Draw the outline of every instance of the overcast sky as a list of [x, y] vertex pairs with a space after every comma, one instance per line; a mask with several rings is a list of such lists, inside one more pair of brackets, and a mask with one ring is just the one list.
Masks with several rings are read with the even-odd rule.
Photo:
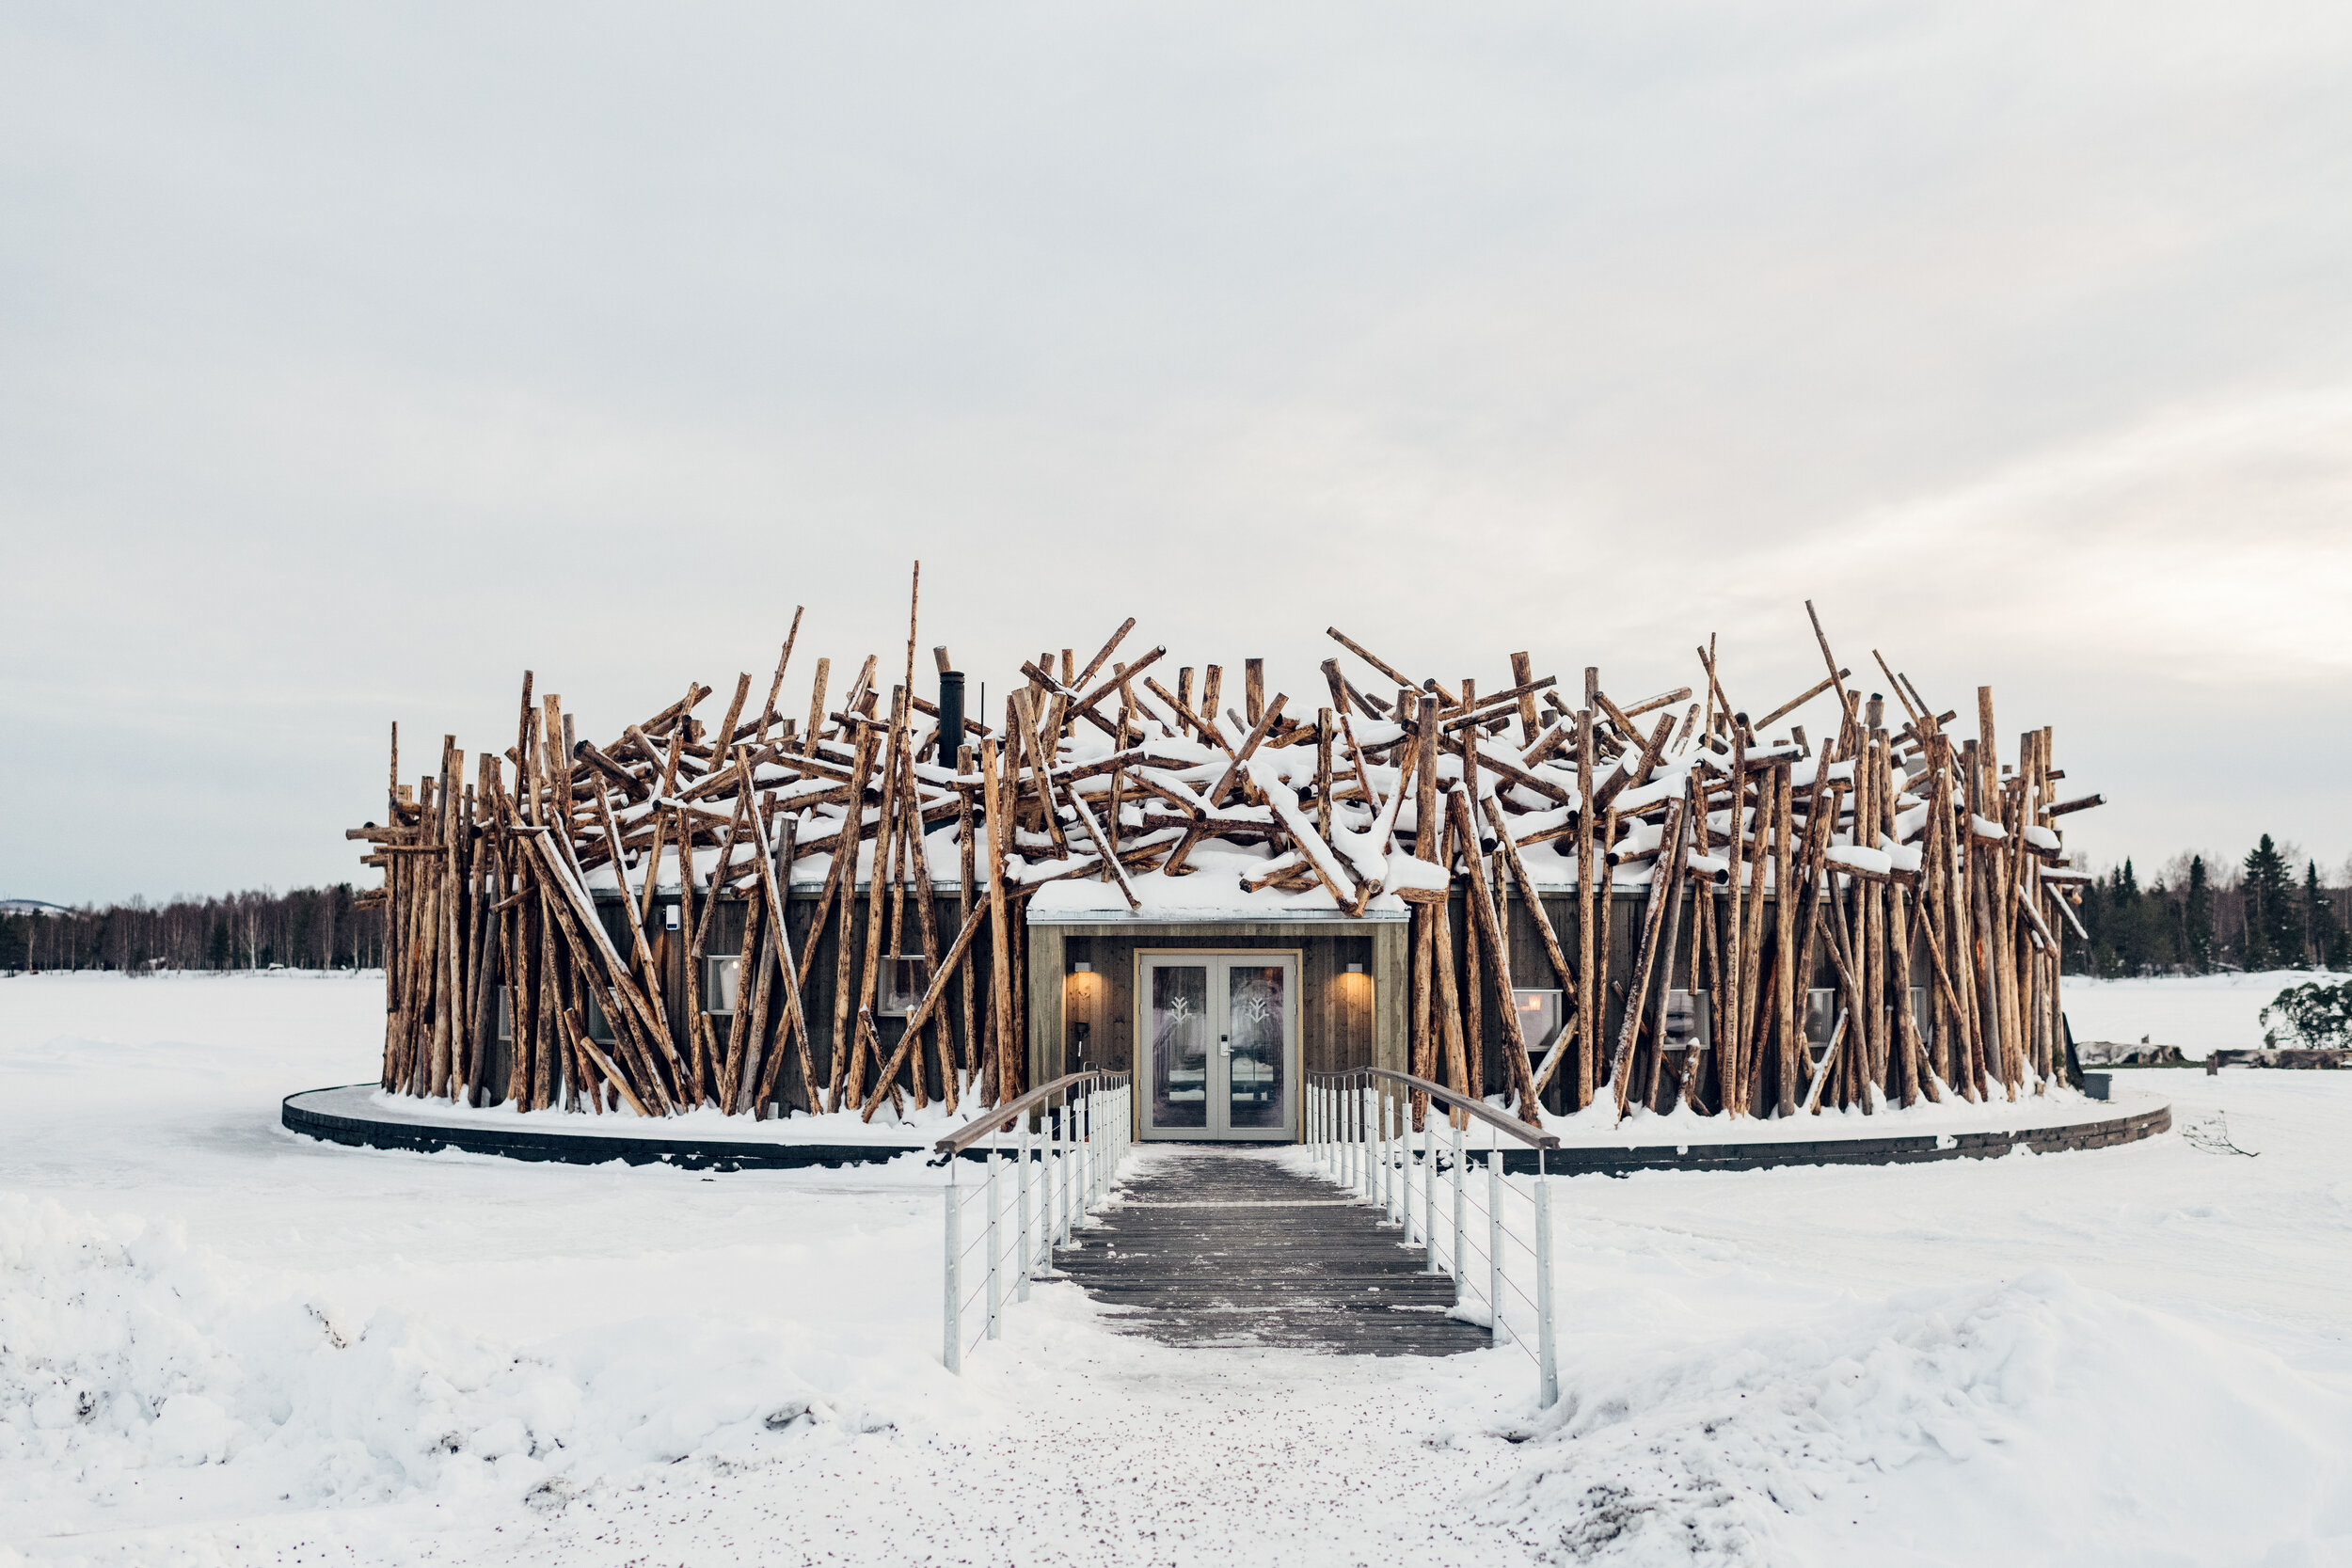
[[1094, 644], [1125, 614], [1184, 663], [1268, 657], [1273, 684], [1311, 702], [1333, 622], [1412, 672], [1503, 685], [1515, 649], [1575, 688], [1587, 662], [1628, 697], [1694, 678], [1693, 645], [1716, 632], [1733, 701], [1761, 713], [1820, 675], [1804, 597], [1858, 671], [1878, 646], [1944, 708], [1994, 686], [2003, 737], [2048, 722], [2069, 778], [2113, 802], [2068, 824], [2095, 859], [2242, 852], [2265, 830], [2340, 865], [2352, 828], [2352, 7], [1970, 4], [1942, 6], [513, 8], [8, 5], [0, 17], [0, 895], [74, 901], [360, 879], [341, 830], [381, 814], [386, 724], [397, 718], [418, 771], [447, 732], [471, 749], [509, 745], [525, 667], [602, 736], [703, 682], [770, 673], [793, 604], [809, 606], [789, 689], [803, 705], [812, 657], [902, 658], [907, 566], [924, 562], [924, 633], [997, 694], [1025, 653]]

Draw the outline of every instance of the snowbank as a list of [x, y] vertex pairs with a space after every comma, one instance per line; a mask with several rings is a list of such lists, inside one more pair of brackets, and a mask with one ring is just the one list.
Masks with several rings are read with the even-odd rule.
[[[2025, 1542], [2034, 1561], [2318, 1561], [2352, 1529], [2341, 1461], [2352, 1440], [2352, 1401], [2315, 1389], [2276, 1357], [2041, 1270], [2013, 1283], [1918, 1291], [1713, 1342], [1569, 1358], [1564, 1402], [1535, 1426], [1528, 1468], [1477, 1501], [1488, 1520], [1554, 1520], [1571, 1559], [1598, 1561], [1851, 1562], [2010, 1560]], [[2270, 1545], [2255, 1550], [2248, 1529], [2256, 1519]], [[1867, 1524], [1867, 1547], [1848, 1531]]]
[[796, 1365], [791, 1338], [756, 1320], [724, 1323], [691, 1316], [569, 1335], [526, 1350], [390, 1308], [358, 1317], [318, 1291], [261, 1294], [231, 1288], [217, 1266], [169, 1227], [75, 1215], [55, 1202], [0, 1193], [0, 1503], [21, 1527], [33, 1504], [49, 1523], [65, 1504], [126, 1505], [157, 1491], [156, 1472], [212, 1469], [200, 1487], [228, 1502], [270, 1499], [301, 1507], [426, 1496], [548, 1499], [690, 1457], [737, 1464], [760, 1460], [794, 1433], [834, 1422], [859, 1432], [889, 1427], [865, 1404], [878, 1395], [901, 1411], [941, 1395], [904, 1386], [946, 1381], [934, 1367], [905, 1381], [877, 1364], [829, 1358], [822, 1386]]

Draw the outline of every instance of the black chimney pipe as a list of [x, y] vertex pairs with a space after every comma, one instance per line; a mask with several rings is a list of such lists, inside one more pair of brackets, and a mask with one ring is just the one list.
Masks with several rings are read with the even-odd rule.
[[939, 674], [939, 743], [934, 754], [937, 766], [952, 769], [957, 767], [959, 750], [964, 731], [964, 676], [961, 672], [942, 671]]

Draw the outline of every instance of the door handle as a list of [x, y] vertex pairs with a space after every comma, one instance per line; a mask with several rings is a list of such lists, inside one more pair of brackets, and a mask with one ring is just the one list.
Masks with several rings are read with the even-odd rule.
[[1230, 1041], [1230, 1035], [1220, 1035], [1220, 1055], [1230, 1058], [1233, 1053]]

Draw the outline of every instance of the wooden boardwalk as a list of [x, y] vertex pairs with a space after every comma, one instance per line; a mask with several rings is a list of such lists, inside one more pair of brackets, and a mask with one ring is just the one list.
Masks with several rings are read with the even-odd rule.
[[1446, 1316], [1454, 1299], [1451, 1278], [1423, 1275], [1422, 1249], [1404, 1245], [1402, 1229], [1379, 1223], [1378, 1212], [1329, 1182], [1284, 1169], [1269, 1152], [1249, 1149], [1161, 1146], [1121, 1187], [1122, 1199], [1077, 1235], [1081, 1244], [1056, 1254], [1056, 1266], [1099, 1301], [1124, 1309], [1111, 1317], [1115, 1328], [1171, 1345], [1197, 1347], [1286, 1347], [1360, 1354], [1451, 1354], [1488, 1344], [1487, 1330]]

